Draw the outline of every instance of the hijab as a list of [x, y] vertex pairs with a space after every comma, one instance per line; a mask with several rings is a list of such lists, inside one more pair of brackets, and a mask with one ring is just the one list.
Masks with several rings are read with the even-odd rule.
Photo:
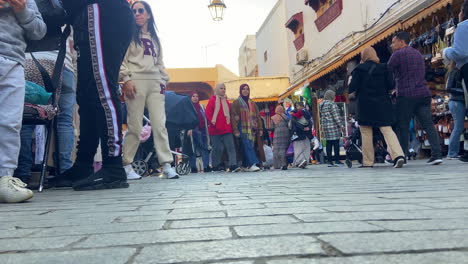
[[226, 95], [222, 96], [220, 94], [220, 88], [224, 86], [224, 87], [226, 86], [222, 83], [219, 84], [215, 86], [215, 94], [216, 98], [215, 103], [215, 109], [213, 114], [212, 123], [216, 124], [217, 117], [219, 113], [220, 108], [222, 107], [224, 115], [226, 119], [227, 124], [230, 124], [230, 114], [229, 107], [227, 101]]
[[[199, 122], [198, 128], [199, 127], [201, 129], [205, 127], [205, 119], [204, 117], [202, 108], [199, 102], [195, 103], [192, 102], [193, 105], [197, 113], [198, 118]], [[193, 91], [191, 94], [192, 97], [195, 94], [199, 95], [200, 94], [196, 91]]]
[[380, 60], [374, 48], [370, 47], [366, 47], [361, 53], [361, 62], [363, 63], [369, 61], [371, 61], [376, 63], [380, 63]]
[[285, 114], [285, 110], [283, 106], [279, 105], [275, 108], [275, 115], [270, 118], [273, 120], [274, 124], [277, 124], [281, 122], [281, 120], [286, 119], [287, 119], [286, 115]]
[[239, 91], [240, 95], [241, 98], [247, 103], [248, 103], [250, 96], [250, 91], [249, 94], [248, 96], [243, 96], [242, 91], [243, 88], [245, 87], [249, 87], [249, 89], [250, 89], [249, 85], [244, 83], [245, 84], [240, 85]]

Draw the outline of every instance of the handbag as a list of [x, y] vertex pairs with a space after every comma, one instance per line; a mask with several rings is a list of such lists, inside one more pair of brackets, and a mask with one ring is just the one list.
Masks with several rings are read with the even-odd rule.
[[38, 9], [41, 14], [44, 21], [47, 26], [47, 32], [44, 38], [40, 40], [26, 40], [27, 44], [26, 52], [47, 51], [59, 50], [60, 40], [62, 36], [62, 32], [61, 27], [66, 24], [67, 16], [61, 0], [35, 0]]

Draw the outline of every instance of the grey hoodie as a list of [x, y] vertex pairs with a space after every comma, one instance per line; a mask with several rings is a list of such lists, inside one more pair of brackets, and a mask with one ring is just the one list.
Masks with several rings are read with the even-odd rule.
[[23, 65], [25, 59], [26, 39], [35, 40], [40, 40], [46, 35], [47, 28], [38, 9], [34, 0], [26, 0], [26, 7], [21, 13], [15, 13], [11, 7], [7, 6], [0, 6], [0, 56], [17, 62]]

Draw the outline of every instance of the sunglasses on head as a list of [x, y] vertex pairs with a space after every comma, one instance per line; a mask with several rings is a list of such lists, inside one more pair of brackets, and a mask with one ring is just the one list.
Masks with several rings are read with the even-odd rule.
[[140, 14], [144, 14], [145, 13], [145, 9], [143, 8], [139, 8], [137, 9], [133, 9], [134, 14], [138, 14], [136, 13]]

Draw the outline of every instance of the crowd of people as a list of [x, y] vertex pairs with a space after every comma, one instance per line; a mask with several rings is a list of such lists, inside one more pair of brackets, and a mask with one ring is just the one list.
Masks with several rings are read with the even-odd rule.
[[[60, 149], [60, 170], [50, 182], [55, 187], [73, 187], [75, 191], [121, 188], [129, 188], [128, 181], [142, 178], [131, 168], [139, 144], [145, 108], [149, 114], [155, 147], [163, 178], [175, 179], [179, 176], [175, 169], [166, 127], [165, 93], [169, 78], [164, 66], [162, 48], [156, 29], [156, 24], [150, 5], [144, 1], [136, 1], [130, 7], [126, 0], [103, 0], [89, 5], [86, 1], [62, 0], [75, 34], [68, 40], [67, 57], [62, 75], [62, 91], [59, 103], [60, 111], [57, 118]], [[272, 131], [267, 131], [257, 104], [250, 98], [251, 88], [247, 83], [239, 86], [239, 97], [230, 103], [226, 95], [226, 84], [218, 83], [206, 106], [201, 104], [199, 91], [192, 91], [191, 101], [198, 118], [196, 126], [185, 134], [191, 139], [193, 149], [190, 160], [192, 172], [226, 171], [235, 172], [255, 172], [270, 168], [285, 170], [292, 167], [306, 169], [311, 160], [318, 161], [322, 146], [314, 131], [314, 119], [304, 103], [285, 101], [278, 104], [272, 117]], [[362, 138], [362, 168], [374, 167], [373, 131], [376, 127], [383, 134], [394, 168], [403, 168], [409, 154], [409, 122], [415, 117], [424, 129], [432, 148], [428, 164], [437, 165], [443, 162], [439, 140], [431, 116], [431, 94], [424, 79], [424, 59], [418, 51], [410, 47], [410, 34], [401, 31], [392, 38], [393, 54], [387, 64], [382, 64], [373, 47], [365, 48], [361, 54], [361, 64], [353, 71], [349, 86], [350, 97], [357, 101], [356, 119]], [[21, 126], [25, 91], [25, 70], [33, 66], [33, 58], [24, 56], [27, 40], [40, 40], [45, 36], [47, 29], [34, 0], [0, 0], [0, 135], [0, 203], [15, 203], [30, 199], [34, 193], [26, 187], [31, 176], [32, 158], [31, 154], [32, 126]], [[343, 166], [340, 155], [341, 141], [346, 136], [346, 122], [340, 115], [340, 110], [335, 101], [335, 91], [327, 90], [318, 108], [322, 139], [325, 144], [329, 167]], [[453, 46], [444, 50], [444, 56], [459, 68], [464, 81], [468, 78], [468, 1], [464, 2]], [[448, 157], [467, 161], [468, 155], [459, 156], [459, 139], [463, 129], [468, 95], [464, 86], [464, 94], [452, 94], [449, 106], [455, 121]], [[73, 108], [76, 102], [79, 108], [79, 137], [74, 162], [71, 157], [74, 147]], [[34, 53], [41, 63], [53, 65], [57, 58], [58, 51]], [[126, 103], [128, 130], [123, 137], [121, 99]], [[93, 160], [100, 144], [102, 157], [102, 168], [95, 173]], [[392, 103], [391, 93], [396, 97], [396, 104]], [[267, 142], [272, 137], [271, 149]], [[123, 84], [120, 91], [119, 82]]]

